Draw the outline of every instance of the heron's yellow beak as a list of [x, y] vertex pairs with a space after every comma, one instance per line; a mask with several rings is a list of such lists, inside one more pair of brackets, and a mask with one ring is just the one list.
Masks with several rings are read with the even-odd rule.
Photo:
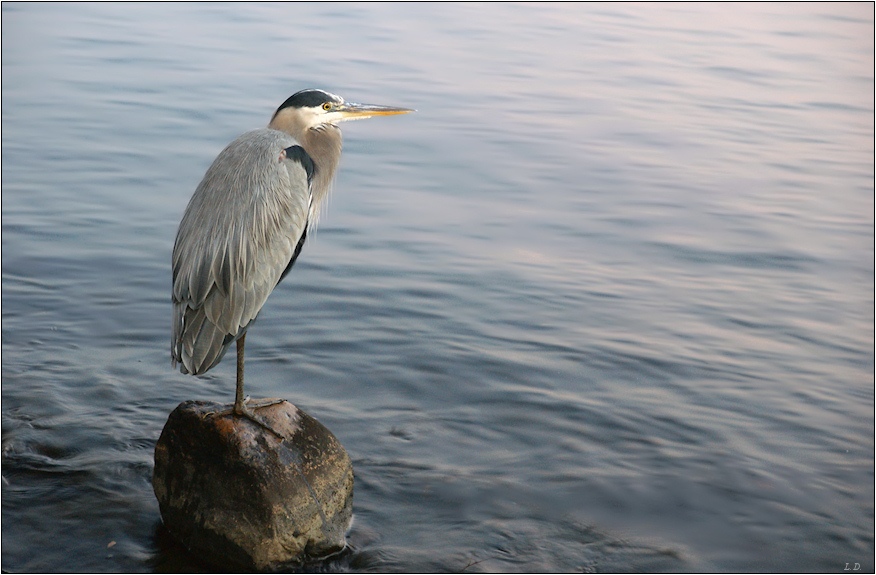
[[349, 103], [345, 103], [336, 107], [334, 111], [339, 115], [341, 120], [348, 120], [361, 119], [376, 116], [394, 115], [414, 112], [415, 110], [406, 108], [394, 107]]

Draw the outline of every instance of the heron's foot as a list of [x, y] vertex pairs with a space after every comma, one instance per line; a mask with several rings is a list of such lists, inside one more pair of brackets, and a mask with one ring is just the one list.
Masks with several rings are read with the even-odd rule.
[[244, 417], [255, 423], [261, 427], [270, 431], [283, 440], [285, 436], [255, 414], [253, 411], [266, 407], [284, 402], [284, 399], [275, 398], [253, 401], [248, 397], [239, 404], [235, 404], [225, 409], [204, 414], [204, 418], [209, 418], [230, 415], [236, 415]]
[[256, 410], [266, 407], [282, 403], [287, 400], [280, 398], [269, 398], [258, 400], [251, 399], [248, 395], [244, 401], [246, 407]]
[[209, 418], [225, 416], [234, 414], [234, 410], [233, 405], [221, 410], [208, 412], [204, 413], [202, 417], [205, 419]]
[[268, 404], [256, 404], [250, 405], [247, 399], [239, 405], [235, 405], [233, 409], [233, 414], [240, 416], [245, 417], [260, 426], [270, 431], [283, 440], [285, 436], [255, 414], [254, 410], [278, 403], [284, 400], [278, 400]]

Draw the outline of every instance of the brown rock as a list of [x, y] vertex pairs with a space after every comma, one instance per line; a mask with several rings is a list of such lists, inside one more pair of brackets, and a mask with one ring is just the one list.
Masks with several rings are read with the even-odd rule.
[[185, 401], [171, 413], [156, 446], [153, 485], [165, 526], [172, 535], [203, 559], [215, 564], [261, 570], [275, 570], [311, 557], [325, 556], [343, 549], [352, 511], [353, 470], [349, 456], [331, 432], [317, 421], [286, 401], [255, 412], [283, 438], [245, 418], [231, 415], [204, 417], [207, 413], [225, 410], [228, 406], [209, 402]]

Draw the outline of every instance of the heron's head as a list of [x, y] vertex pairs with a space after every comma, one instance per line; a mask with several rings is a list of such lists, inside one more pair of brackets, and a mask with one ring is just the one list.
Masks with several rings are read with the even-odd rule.
[[277, 109], [268, 127], [286, 132], [299, 139], [303, 133], [308, 130], [336, 124], [340, 122], [366, 118], [374, 116], [402, 114], [414, 111], [410, 109], [393, 107], [348, 103], [339, 96], [318, 89], [305, 89], [291, 96]]

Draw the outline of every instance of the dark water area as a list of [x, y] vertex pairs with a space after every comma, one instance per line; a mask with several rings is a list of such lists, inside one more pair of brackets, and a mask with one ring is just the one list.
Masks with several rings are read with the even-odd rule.
[[247, 339], [247, 394], [288, 399], [330, 428], [352, 456], [355, 471], [354, 520], [343, 554], [306, 568], [323, 571], [609, 572], [652, 571], [833, 572], [874, 566], [874, 24], [872, 4], [595, 5], [585, 4], [21, 4], [2, 4], [2, 569], [9, 572], [194, 572], [212, 569], [178, 548], [163, 530], [151, 484], [154, 445], [171, 410], [187, 399], [231, 402], [235, 375], [231, 356], [201, 378], [179, 374], [170, 365], [170, 257], [176, 228], [188, 200], [215, 155], [240, 133], [264, 125], [284, 98], [303, 87], [321, 87], [353, 101], [417, 108], [416, 114], [344, 124], [345, 150], [329, 207], [293, 270], [268, 301]]

